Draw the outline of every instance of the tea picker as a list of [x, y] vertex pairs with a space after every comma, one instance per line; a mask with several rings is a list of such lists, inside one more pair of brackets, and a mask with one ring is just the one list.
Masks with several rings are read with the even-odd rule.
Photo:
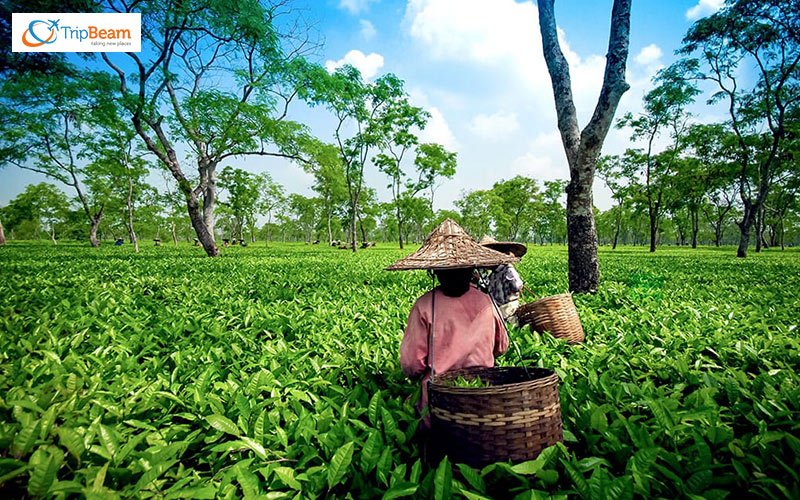
[[[514, 326], [518, 326], [516, 312], [519, 307], [520, 294], [524, 285], [522, 279], [512, 264], [502, 264], [492, 269], [490, 274], [488, 269], [482, 269], [478, 271], [479, 287], [488, 293], [498, 307], [505, 321]], [[521, 259], [527, 252], [527, 247], [521, 243], [509, 241], [498, 241], [488, 235], [484, 235], [479, 244], [483, 246]]]
[[[427, 270], [439, 278], [440, 285], [418, 299], [412, 308], [401, 347], [401, 367], [409, 377], [422, 376], [422, 394], [416, 408], [421, 412], [428, 408], [429, 413], [421, 422], [420, 431], [431, 430], [431, 448], [434, 455], [449, 455], [453, 461], [477, 465], [508, 460], [527, 460], [535, 457], [543, 448], [561, 440], [561, 420], [556, 373], [546, 369], [518, 367], [494, 367], [494, 357], [504, 353], [509, 344], [508, 334], [501, 315], [490, 297], [469, 284], [474, 269], [518, 262], [519, 258], [481, 246], [452, 220], [447, 219], [429, 235], [419, 250], [389, 266], [387, 270]], [[479, 376], [489, 387], [453, 387], [452, 382], [460, 377], [470, 381]]]

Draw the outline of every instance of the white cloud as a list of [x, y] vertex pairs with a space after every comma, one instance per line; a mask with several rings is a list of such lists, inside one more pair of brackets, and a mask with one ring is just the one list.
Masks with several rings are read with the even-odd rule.
[[377, 32], [374, 26], [369, 20], [361, 19], [359, 21], [361, 28], [360, 33], [363, 39], [367, 41], [371, 40], [376, 36]]
[[650, 65], [656, 62], [659, 62], [663, 54], [662, 50], [655, 44], [651, 44], [641, 49], [641, 50], [635, 58], [635, 61], [639, 64], [645, 66]]
[[370, 3], [376, 2], [378, 0], [340, 0], [339, 4], [339, 8], [346, 9], [351, 15], [356, 15], [368, 9]]
[[351, 65], [356, 68], [361, 72], [363, 78], [368, 79], [376, 75], [378, 71], [384, 64], [384, 59], [382, 55], [375, 53], [371, 53], [367, 55], [358, 50], [351, 50], [341, 59], [337, 61], [329, 60], [325, 62], [325, 68], [332, 73], [338, 68], [347, 64]]
[[420, 106], [431, 114], [431, 115], [424, 129], [415, 131], [419, 139], [420, 143], [437, 143], [442, 145], [451, 152], [458, 152], [461, 146], [451, 129], [442, 111], [436, 106], [432, 104], [430, 99], [426, 93], [422, 89], [415, 87], [408, 88], [409, 100], [414, 106]]
[[[466, 104], [454, 108], [428, 88], [427, 92], [449, 116], [457, 134], [474, 133], [487, 118], [479, 119], [469, 112], [473, 99], [480, 98], [483, 109], [514, 110], [519, 127], [505, 146], [490, 152], [485, 143], [474, 140], [462, 144], [463, 155], [459, 158], [459, 175], [471, 176], [468, 185], [456, 184], [464, 180], [453, 181], [452, 198], [458, 198], [456, 188], [479, 189], [490, 186], [493, 178], [506, 178], [517, 174], [530, 176], [539, 180], [569, 179], [569, 172], [557, 124], [551, 82], [543, 55], [536, 2], [531, 0], [493, 0], [489, 9], [485, 0], [408, 0], [403, 26], [416, 46], [420, 57], [433, 64], [444, 62], [450, 71], [458, 71], [457, 78], [487, 79], [489, 91], [475, 96], [465, 93]], [[566, 32], [559, 27], [558, 36], [562, 51], [570, 66], [571, 84], [580, 127], [585, 126], [594, 110], [602, 83], [606, 63], [603, 45], [598, 45], [595, 53], [579, 53], [570, 46], [569, 39], [583, 34]], [[632, 88], [623, 95], [617, 114], [640, 111], [642, 97], [651, 86], [651, 77], [662, 65], [663, 53], [657, 57], [655, 48], [648, 48], [641, 57], [646, 64], [637, 64], [632, 53], [626, 77]], [[604, 144], [603, 154], [619, 154], [630, 145], [630, 131], [612, 128]], [[596, 206], [605, 209], [611, 205], [610, 195], [600, 187], [595, 198]], [[495, 90], [491, 82], [502, 82]], [[487, 163], [494, 166], [486, 170]]]
[[[555, 121], [550, 80], [542, 52], [536, 5], [531, 0], [519, 3], [513, 0], [494, 0], [488, 9], [484, 0], [409, 0], [404, 21], [411, 38], [424, 47], [423, 53], [431, 59], [464, 62], [481, 71], [490, 71], [497, 75], [497, 79], [508, 82], [507, 91], [520, 91], [526, 101], [533, 104], [535, 109], [547, 112], [541, 119]], [[559, 29], [561, 47], [569, 63], [577, 109], [581, 117], [588, 120], [599, 94], [606, 58], [600, 54], [581, 57], [570, 48], [563, 31]]]
[[635, 62], [643, 69], [648, 80], [660, 70], [664, 65], [661, 59], [663, 55], [661, 48], [657, 45], [653, 43], [642, 48], [638, 54], [634, 58]]
[[540, 180], [569, 179], [569, 172], [561, 139], [560, 132], [556, 131], [538, 134], [531, 142], [527, 152], [512, 161], [512, 174], [528, 176]]
[[[538, 180], [540, 184], [549, 180], [569, 180], [569, 171], [559, 131], [553, 131], [536, 135], [528, 145], [528, 151], [512, 161], [510, 175], [524, 175]], [[611, 191], [606, 188], [602, 180], [595, 178], [593, 191], [594, 205], [602, 210], [606, 210], [614, 204]], [[617, 136], [621, 137], [629, 132], [612, 129], [606, 142], [607, 146], [616, 151], [622, 144], [608, 144], [617, 142]], [[624, 139], [625, 145], [629, 144], [625, 135]], [[609, 154], [604, 146], [604, 154]], [[619, 150], [620, 153], [624, 148]]]
[[724, 4], [724, 0], [698, 0], [698, 4], [687, 10], [686, 17], [689, 20], [695, 20], [716, 13]]
[[479, 114], [473, 117], [468, 126], [472, 133], [490, 142], [496, 142], [506, 139], [520, 128], [519, 122], [516, 113], [512, 112], [499, 111], [491, 115]]
[[437, 143], [442, 145], [451, 152], [457, 152], [460, 146], [458, 141], [449, 126], [443, 114], [440, 109], [434, 106], [425, 108], [431, 115], [424, 130], [420, 131], [418, 135], [420, 143]]

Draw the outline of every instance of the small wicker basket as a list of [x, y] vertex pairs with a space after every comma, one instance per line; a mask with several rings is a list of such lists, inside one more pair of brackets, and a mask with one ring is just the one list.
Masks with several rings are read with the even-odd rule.
[[567, 293], [542, 298], [522, 305], [517, 309], [516, 313], [520, 326], [529, 324], [531, 329], [541, 333], [546, 331], [555, 337], [565, 339], [570, 343], [579, 343], [584, 341], [584, 332], [571, 294]]
[[[558, 387], [558, 376], [551, 370], [540, 368], [528, 368], [516, 367], [481, 367], [443, 373], [436, 376], [435, 382], [430, 384], [429, 391], [432, 431], [432, 444], [437, 454], [448, 455], [452, 461], [478, 467], [500, 461], [524, 461], [536, 458], [543, 449], [562, 440], [562, 423]], [[469, 380], [480, 377], [489, 387], [454, 387], [446, 384], [460, 377]]]

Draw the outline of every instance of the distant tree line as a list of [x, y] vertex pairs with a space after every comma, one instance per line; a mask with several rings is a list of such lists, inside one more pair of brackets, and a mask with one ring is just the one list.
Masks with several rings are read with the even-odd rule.
[[[233, 4], [208, 0], [135, 3], [144, 21], [142, 54], [102, 54], [83, 66], [72, 64], [58, 54], [22, 56], [0, 52], [0, 167], [22, 168], [43, 174], [49, 181], [31, 186], [0, 210], [0, 238], [88, 239], [94, 247], [104, 240], [123, 238], [137, 246], [139, 238], [179, 241], [197, 239], [210, 257], [220, 254], [218, 240], [327, 242], [356, 249], [372, 240], [418, 243], [444, 217], [453, 217], [477, 238], [487, 232], [500, 239], [542, 243], [570, 243], [570, 283], [575, 291], [594, 288], [592, 245], [661, 245], [736, 244], [742, 258], [749, 248], [780, 247], [799, 243], [800, 234], [800, 24], [792, 0], [730, 1], [717, 13], [695, 23], [684, 38], [680, 60], [657, 74], [639, 112], [613, 120], [617, 100], [627, 87], [623, 79], [630, 2], [615, 0], [609, 46], [613, 54], [594, 120], [582, 131], [577, 127], [565, 60], [557, 43], [551, 1], [541, 3], [540, 22], [570, 169], [570, 180], [540, 182], [520, 175], [461, 195], [453, 210], [434, 210], [437, 188], [457, 173], [457, 156], [441, 145], [418, 140], [431, 114], [411, 103], [402, 80], [390, 73], [369, 81], [350, 65], [330, 72], [306, 59], [316, 48], [313, 31], [290, 2], [248, 1]], [[265, 171], [254, 173], [231, 165], [236, 158], [281, 157], [313, 176], [313, 197], [288, 192]], [[297, 101], [326, 110], [333, 119], [328, 142], [315, 136], [305, 124], [290, 119]], [[712, 101], [727, 109], [726, 119], [717, 123], [700, 123], [688, 112], [704, 85], [713, 87]], [[631, 131], [631, 147], [619, 155], [599, 155], [608, 126]], [[588, 203], [595, 175], [613, 192], [614, 207], [601, 212]], [[111, 0], [81, 4], [82, 10], [125, 11], [130, 4]], [[364, 174], [370, 170], [384, 174], [385, 186], [367, 186]], [[35, 3], [41, 12], [56, 3], [40, 0]], [[153, 176], [164, 179], [154, 187]]]

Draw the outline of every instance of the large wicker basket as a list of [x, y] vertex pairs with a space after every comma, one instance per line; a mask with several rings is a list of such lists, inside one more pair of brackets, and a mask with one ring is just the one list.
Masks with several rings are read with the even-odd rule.
[[[436, 453], [449, 456], [452, 461], [478, 467], [500, 461], [524, 461], [536, 458], [543, 449], [562, 440], [562, 424], [558, 388], [558, 376], [551, 370], [540, 368], [528, 368], [529, 377], [523, 367], [494, 367], [490, 368], [473, 368], [443, 373], [436, 376], [435, 383], [430, 384], [429, 391], [432, 431], [432, 444]], [[479, 377], [490, 387], [454, 387], [447, 384], [461, 376], [468, 380]]]
[[516, 314], [520, 325], [530, 324], [532, 330], [539, 332], [548, 332], [555, 337], [565, 339], [570, 343], [579, 343], [584, 341], [584, 332], [571, 294], [568, 293], [546, 297], [524, 304], [517, 309]]

